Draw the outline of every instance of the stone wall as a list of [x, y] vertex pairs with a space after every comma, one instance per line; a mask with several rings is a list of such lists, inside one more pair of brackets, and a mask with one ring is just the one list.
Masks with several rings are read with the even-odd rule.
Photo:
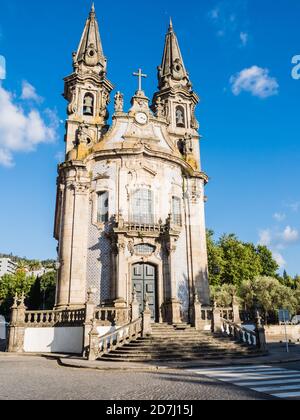
[[54, 327], [48, 328], [25, 328], [24, 345], [24, 353], [55, 353], [78, 354], [82, 354], [83, 348], [83, 327], [62, 327], [60, 328]]
[[[266, 326], [265, 328], [266, 334], [267, 343], [284, 342], [286, 341], [285, 329], [284, 325], [274, 325], [270, 326]], [[300, 325], [288, 325], [286, 328], [287, 332], [288, 340], [294, 343], [300, 342]]]

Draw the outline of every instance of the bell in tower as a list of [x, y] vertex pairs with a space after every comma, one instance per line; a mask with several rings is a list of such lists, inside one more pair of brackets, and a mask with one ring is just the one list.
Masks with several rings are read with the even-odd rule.
[[83, 109], [83, 115], [86, 116], [93, 116], [94, 114], [94, 98], [92, 94], [86, 94], [84, 98]]

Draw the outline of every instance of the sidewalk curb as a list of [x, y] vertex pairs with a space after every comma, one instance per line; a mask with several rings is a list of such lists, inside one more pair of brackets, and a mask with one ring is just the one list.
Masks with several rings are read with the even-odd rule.
[[194, 364], [183, 366], [165, 366], [161, 365], [153, 366], [130, 366], [130, 364], [125, 364], [124, 362], [124, 367], [120, 366], [116, 367], [108, 366], [107, 367], [101, 366], [90, 365], [88, 361], [84, 362], [75, 363], [70, 360], [66, 361], [66, 359], [56, 358], [60, 366], [68, 368], [82, 369], [102, 371], [106, 372], [111, 371], [118, 371], [151, 372], [162, 372], [178, 370], [184, 371], [193, 369], [212, 368], [224, 367], [233, 366], [251, 366], [259, 364], [268, 364], [272, 365], [290, 363], [296, 362], [294, 363], [300, 362], [300, 357], [296, 358], [292, 358], [284, 360], [280, 359], [270, 360], [256, 360], [248, 361], [242, 360], [226, 361], [226, 363], [202, 363]]
[[0, 357], [3, 356], [7, 359], [36, 357], [49, 359], [57, 362], [61, 367], [77, 369], [93, 370], [107, 372], [121, 371], [128, 372], [156, 372], [179, 371], [179, 370], [184, 371], [193, 369], [212, 368], [236, 366], [251, 366], [261, 364], [275, 365], [300, 362], [300, 356], [283, 359], [277, 359], [266, 356], [262, 356], [258, 358], [250, 359], [241, 359], [210, 362], [202, 362], [183, 365], [183, 364], [175, 366], [169, 365], [161, 365], [149, 366], [141, 364], [141, 366], [124, 362], [124, 366], [119, 365], [114, 367], [112, 363], [105, 366], [99, 362], [99, 366], [92, 364], [86, 360], [79, 360], [76, 362], [68, 357], [71, 355], [66, 355], [38, 353], [7, 353], [0, 352]]

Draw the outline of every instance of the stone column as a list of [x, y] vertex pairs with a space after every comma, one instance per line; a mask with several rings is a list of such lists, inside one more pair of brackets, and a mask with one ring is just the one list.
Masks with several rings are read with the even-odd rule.
[[238, 325], [241, 325], [240, 312], [239, 300], [238, 300], [237, 296], [233, 296], [233, 302], [232, 306], [233, 310], [233, 322]]
[[72, 307], [76, 308], [85, 306], [86, 296], [86, 276], [87, 254], [88, 225], [89, 219], [89, 194], [90, 180], [85, 165], [78, 162], [62, 169], [63, 173], [61, 175], [65, 184], [65, 190], [61, 221], [62, 225], [60, 243], [60, 268], [58, 278], [58, 286], [56, 308], [65, 308]]
[[260, 311], [257, 311], [256, 318], [256, 330], [255, 328], [257, 341], [257, 346], [260, 350], [264, 352], [267, 351], [267, 345], [266, 338], [265, 329], [262, 324], [261, 319], [259, 312]]
[[207, 250], [206, 237], [205, 214], [205, 209], [204, 182], [200, 179], [195, 178], [191, 179], [186, 179], [185, 205], [186, 217], [188, 260], [189, 273], [190, 295], [190, 300], [192, 304], [193, 292], [194, 290], [198, 290], [201, 303], [206, 306], [210, 306], [210, 293], [208, 279], [208, 269]]
[[98, 333], [96, 320], [94, 319], [93, 321], [91, 330], [89, 334], [89, 345], [88, 356], [88, 360], [93, 361], [97, 360], [99, 352], [99, 333]]
[[19, 306], [18, 303], [19, 300], [17, 296], [15, 297], [13, 306], [12, 307], [11, 320], [9, 333], [8, 348], [8, 352], [15, 353], [23, 353], [24, 351], [25, 324], [25, 317], [26, 309], [24, 301], [25, 301], [25, 297], [23, 293]]
[[150, 336], [152, 333], [152, 328], [151, 323], [152, 325], [152, 318], [151, 320], [152, 315], [151, 311], [149, 307], [149, 303], [147, 297], [145, 300], [145, 307], [144, 311], [142, 315], [142, 338]]
[[193, 326], [194, 326], [196, 330], [200, 331], [204, 329], [204, 324], [202, 318], [202, 306], [199, 300], [198, 294], [196, 293], [194, 297], [194, 302], [193, 321]]
[[213, 332], [216, 333], [221, 333], [222, 331], [221, 313], [220, 308], [218, 308], [216, 303], [215, 303], [213, 311]]
[[127, 301], [127, 263], [125, 255], [126, 247], [125, 243], [121, 239], [118, 244], [117, 267], [117, 286], [116, 290], [117, 298], [117, 302], [119, 302], [126, 303]]
[[84, 334], [84, 352], [83, 356], [87, 356], [89, 352], [90, 337], [90, 333], [95, 319], [95, 310], [96, 306], [92, 300], [93, 294], [94, 296], [94, 292], [91, 288], [88, 292], [88, 301], [86, 302], [85, 309], [85, 313]]
[[140, 317], [140, 307], [139, 303], [137, 299], [137, 294], [135, 289], [134, 288], [133, 294], [133, 298], [131, 306], [131, 322], [133, 322], [139, 319]]
[[170, 289], [170, 297], [167, 303], [167, 319], [169, 323], [175, 324], [179, 324], [182, 322], [181, 315], [181, 303], [178, 298], [177, 289], [176, 274], [174, 266], [174, 259], [176, 248], [176, 240], [174, 237], [170, 237], [168, 245], [167, 243], [166, 249], [168, 257], [168, 265]]

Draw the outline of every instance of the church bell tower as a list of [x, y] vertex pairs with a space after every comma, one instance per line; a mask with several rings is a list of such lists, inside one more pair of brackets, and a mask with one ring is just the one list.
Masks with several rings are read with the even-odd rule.
[[68, 114], [66, 140], [66, 150], [67, 154], [77, 145], [78, 146], [82, 143], [81, 152], [92, 147], [104, 135], [108, 128], [107, 121], [109, 116], [107, 108], [110, 100], [110, 94], [114, 87], [106, 77], [107, 65], [107, 60], [104, 54], [101, 41], [99, 27], [96, 17], [95, 9], [93, 5], [86, 23], [77, 51], [73, 53], [73, 73], [69, 76], [65, 78], [65, 86], [64, 97], [68, 101], [67, 114]]

